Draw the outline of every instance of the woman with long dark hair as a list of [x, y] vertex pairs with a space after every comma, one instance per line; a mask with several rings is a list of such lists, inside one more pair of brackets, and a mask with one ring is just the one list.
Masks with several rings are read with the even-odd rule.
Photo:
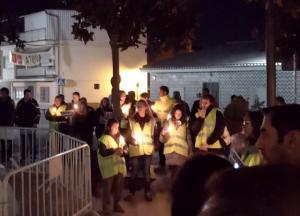
[[172, 179], [176, 177], [180, 167], [184, 164], [191, 152], [192, 142], [188, 127], [186, 113], [183, 106], [180, 103], [174, 106], [171, 112], [171, 117], [164, 125], [160, 135], [160, 140], [164, 145], [164, 154], [166, 158], [166, 164], [170, 170]]
[[96, 117], [97, 121], [96, 126], [96, 137], [98, 138], [103, 134], [105, 127], [105, 126], [107, 123], [108, 119], [112, 118], [112, 115], [113, 111], [111, 103], [110, 104], [109, 98], [105, 97], [100, 101], [99, 107], [96, 110]]
[[195, 140], [195, 149], [202, 151], [206, 151], [222, 155], [226, 155], [225, 148], [229, 145], [230, 141], [230, 135], [227, 129], [224, 117], [220, 109], [218, 109], [216, 103], [215, 98], [211, 95], [204, 95], [201, 100], [201, 107], [196, 114], [197, 121], [201, 123], [200, 129], [197, 133]]

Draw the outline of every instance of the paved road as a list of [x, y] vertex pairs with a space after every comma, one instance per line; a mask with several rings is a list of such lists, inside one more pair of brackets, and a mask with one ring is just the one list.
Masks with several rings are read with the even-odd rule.
[[[125, 214], [116, 214], [113, 216], [165, 216], [169, 216], [170, 214], [170, 199], [169, 194], [165, 193], [157, 193], [154, 198], [152, 202], [146, 202], [144, 199], [142, 190], [136, 194], [136, 196], [132, 201], [128, 202], [123, 201], [122, 200], [121, 205], [124, 209], [126, 211]], [[94, 199], [93, 206], [95, 210], [99, 211], [101, 208], [101, 200], [99, 199]]]

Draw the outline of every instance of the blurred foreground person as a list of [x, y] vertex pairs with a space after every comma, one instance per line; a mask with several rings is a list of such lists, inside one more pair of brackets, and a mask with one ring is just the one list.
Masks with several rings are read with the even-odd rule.
[[195, 156], [186, 162], [180, 171], [173, 187], [172, 194], [172, 216], [196, 216], [201, 207], [204, 200], [204, 187], [206, 182], [210, 176], [216, 173], [232, 167], [229, 161], [218, 156], [212, 154], [206, 153], [205, 155], [199, 154]]
[[[100, 170], [103, 180], [103, 211], [100, 215], [107, 216], [111, 216], [113, 211], [115, 212], [124, 213], [124, 209], [120, 206], [119, 201], [121, 200], [123, 188], [124, 181], [124, 177], [127, 173], [125, 162], [124, 155], [128, 150], [123, 137], [120, 136], [119, 127], [119, 122], [113, 119], [109, 119], [106, 130], [99, 140], [98, 159]], [[113, 196], [113, 202], [112, 204], [111, 197], [111, 193]]]
[[256, 144], [263, 156], [265, 163], [273, 164], [276, 163], [286, 163], [300, 167], [300, 105], [294, 104], [290, 105], [280, 106], [267, 108], [263, 110], [264, 117], [259, 137]]
[[271, 166], [260, 166], [226, 171], [222, 174], [213, 176], [209, 181], [206, 187], [206, 201], [201, 210], [198, 216], [264, 216], [268, 215], [273, 216], [300, 216], [300, 207], [299, 203], [300, 197], [300, 189], [299, 185], [300, 179], [300, 169], [287, 165], [273, 165]]

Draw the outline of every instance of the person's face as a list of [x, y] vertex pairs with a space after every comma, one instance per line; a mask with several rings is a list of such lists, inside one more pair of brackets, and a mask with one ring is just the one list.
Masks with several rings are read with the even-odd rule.
[[201, 108], [207, 110], [208, 108], [211, 104], [211, 102], [207, 99], [202, 99], [200, 100], [201, 106]]
[[167, 95], [166, 92], [160, 89], [159, 94], [160, 97], [166, 96]]
[[119, 132], [119, 124], [118, 123], [114, 123], [111, 127], [110, 130], [110, 134], [113, 136], [117, 135]]
[[256, 143], [257, 148], [260, 150], [263, 156], [265, 163], [269, 163], [271, 164], [278, 163], [286, 161], [286, 157], [285, 154], [287, 146], [283, 143], [279, 143], [277, 130], [272, 126], [270, 117], [266, 115], [263, 120], [260, 132], [260, 135]]
[[102, 105], [103, 107], [107, 107], [108, 105], [108, 101], [107, 100], [103, 100]]
[[26, 92], [26, 94], [24, 96], [25, 101], [28, 101], [32, 99], [32, 93], [30, 92]]
[[180, 120], [182, 118], [182, 114], [181, 110], [176, 110], [174, 114], [176, 120]]
[[138, 113], [143, 115], [144, 114], [145, 114], [147, 108], [146, 107], [144, 104], [138, 104], [137, 107], [137, 111]]
[[76, 95], [72, 95], [72, 99], [74, 103], [78, 103], [78, 102], [80, 98], [79, 96], [75, 94]]
[[242, 129], [242, 134], [243, 134], [247, 137], [245, 138], [249, 138], [252, 135], [253, 131], [253, 127], [249, 117], [247, 114], [244, 118]]
[[120, 96], [120, 102], [125, 102], [126, 98], [126, 93], [122, 93]]
[[55, 106], [57, 107], [61, 105], [61, 99], [57, 98], [55, 98], [54, 103]]

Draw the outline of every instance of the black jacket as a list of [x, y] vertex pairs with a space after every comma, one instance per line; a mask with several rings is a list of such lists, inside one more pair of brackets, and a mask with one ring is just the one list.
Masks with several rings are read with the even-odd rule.
[[13, 126], [14, 119], [15, 107], [13, 100], [8, 96], [9, 97], [0, 97], [0, 126]]
[[23, 99], [18, 102], [15, 113], [15, 122], [17, 126], [26, 127], [32, 127], [38, 124], [40, 119], [40, 111], [39, 106], [36, 100], [35, 99], [31, 99], [31, 100], [26, 102], [23, 97]]

